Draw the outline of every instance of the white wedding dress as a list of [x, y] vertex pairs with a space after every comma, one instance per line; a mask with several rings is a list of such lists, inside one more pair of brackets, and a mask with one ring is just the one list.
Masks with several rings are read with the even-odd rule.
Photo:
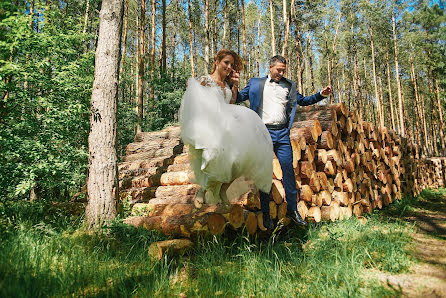
[[194, 171], [196, 182], [200, 184], [203, 190], [212, 191], [215, 202], [205, 202], [208, 203], [220, 203], [219, 193], [222, 183], [228, 183], [241, 176], [245, 177], [253, 181], [258, 189], [268, 193], [272, 183], [272, 169], [273, 147], [270, 135], [260, 118], [255, 112], [244, 106], [229, 104], [232, 94], [228, 84], [223, 90], [209, 75], [200, 79], [207, 86], [202, 86], [199, 81], [193, 78], [188, 79], [188, 86], [182, 99], [180, 111], [181, 136], [184, 143], [190, 145], [191, 164]]

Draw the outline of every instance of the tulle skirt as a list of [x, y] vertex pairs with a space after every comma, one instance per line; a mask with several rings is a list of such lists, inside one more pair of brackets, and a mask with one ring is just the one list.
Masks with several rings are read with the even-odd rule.
[[184, 143], [190, 145], [191, 164], [194, 171], [196, 181], [201, 185], [202, 189], [212, 189], [217, 194], [222, 183], [228, 183], [241, 176], [245, 177], [253, 181], [258, 189], [268, 193], [271, 189], [272, 179], [272, 171], [273, 147], [270, 135], [268, 131], [258, 115], [247, 107], [226, 103], [218, 87], [204, 87], [196, 80], [192, 78], [188, 80], [188, 86], [182, 100], [180, 111], [181, 137]]

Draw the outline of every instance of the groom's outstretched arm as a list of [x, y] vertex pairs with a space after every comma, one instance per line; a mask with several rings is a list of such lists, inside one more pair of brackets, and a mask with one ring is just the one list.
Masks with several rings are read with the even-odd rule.
[[304, 96], [298, 92], [296, 90], [296, 100], [298, 105], [302, 106], [306, 106], [311, 105], [320, 101], [324, 99], [325, 97], [319, 92], [310, 96]]
[[238, 103], [246, 100], [249, 99], [249, 92], [251, 85], [252, 80], [250, 79], [248, 83], [243, 90], [239, 91], [237, 94], [236, 103]]
[[303, 106], [305, 106], [313, 104], [318, 102], [322, 100], [328, 96], [332, 93], [332, 89], [331, 86], [327, 86], [324, 88], [319, 92], [315, 94], [310, 96], [306, 96], [306, 97], [302, 95], [298, 92], [296, 90], [297, 98], [297, 104]]

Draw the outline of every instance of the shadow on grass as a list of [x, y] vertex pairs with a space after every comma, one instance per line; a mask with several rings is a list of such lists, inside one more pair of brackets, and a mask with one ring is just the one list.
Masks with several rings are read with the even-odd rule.
[[420, 195], [416, 197], [406, 197], [381, 211], [382, 217], [387, 217], [394, 220], [402, 220], [414, 223], [422, 232], [440, 239], [446, 240], [446, 189], [433, 190], [431, 189], [427, 189], [422, 191]]

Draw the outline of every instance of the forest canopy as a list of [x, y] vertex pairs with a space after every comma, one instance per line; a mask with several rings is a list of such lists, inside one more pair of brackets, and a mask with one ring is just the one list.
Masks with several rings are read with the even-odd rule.
[[[239, 53], [246, 63], [241, 76], [241, 89], [253, 77], [267, 74], [269, 57], [280, 53], [289, 60], [287, 76], [296, 82], [301, 93], [308, 96], [327, 84], [333, 85], [334, 93], [326, 102], [344, 102], [352, 109], [357, 109], [365, 120], [390, 128], [420, 145], [427, 156], [444, 155], [446, 146], [444, 133], [446, 81], [446, 31], [443, 1], [343, 0], [338, 1], [222, 0], [124, 0], [124, 8], [117, 118], [118, 156], [124, 155], [126, 145], [132, 141], [136, 131], [157, 130], [177, 122], [179, 105], [189, 77], [205, 75], [211, 68], [212, 58], [220, 48], [229, 48]], [[90, 109], [101, 0], [53, 1], [31, 0], [0, 1], [0, 200], [4, 202], [9, 200], [43, 198], [67, 200], [85, 184], [88, 166], [88, 141]]]

